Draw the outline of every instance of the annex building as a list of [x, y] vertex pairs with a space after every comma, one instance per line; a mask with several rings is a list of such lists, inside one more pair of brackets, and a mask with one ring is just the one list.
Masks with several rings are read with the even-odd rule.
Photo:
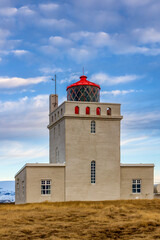
[[48, 201], [54, 202], [61, 201], [97, 201], [106, 200], [129, 199], [153, 199], [154, 177], [154, 164], [121, 164], [120, 159], [120, 129], [122, 117], [121, 114], [121, 105], [112, 103], [100, 103], [100, 86], [87, 80], [87, 76], [82, 75], [79, 81], [67, 87], [67, 100], [58, 106], [58, 95], [51, 94], [49, 98], [50, 103], [49, 110], [49, 123], [48, 127], [49, 131], [50, 153], [49, 163], [40, 164], [38, 163], [32, 164], [28, 163], [15, 175], [15, 200], [16, 204], [39, 202]]

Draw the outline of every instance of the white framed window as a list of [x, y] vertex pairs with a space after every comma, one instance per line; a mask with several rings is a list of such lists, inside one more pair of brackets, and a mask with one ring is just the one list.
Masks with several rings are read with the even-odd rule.
[[55, 155], [56, 163], [59, 163], [59, 151], [57, 146], [55, 150]]
[[54, 126], [54, 140], [55, 138], [56, 130]]
[[25, 193], [25, 185], [23, 180], [22, 182], [22, 193], [23, 197]]
[[41, 180], [41, 195], [50, 195], [51, 193], [51, 180]]
[[20, 188], [19, 179], [17, 179], [16, 188], [17, 194], [18, 199], [19, 198]]
[[95, 133], [96, 131], [96, 124], [94, 120], [92, 120], [91, 123], [91, 133]]
[[141, 179], [133, 179], [132, 182], [132, 193], [141, 193]]
[[60, 137], [60, 124], [58, 124], [58, 134]]
[[96, 163], [93, 159], [93, 161], [91, 161], [91, 183], [95, 183], [96, 181]]

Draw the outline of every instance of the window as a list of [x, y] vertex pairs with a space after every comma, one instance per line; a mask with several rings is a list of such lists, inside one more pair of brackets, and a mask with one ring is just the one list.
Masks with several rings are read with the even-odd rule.
[[17, 180], [17, 185], [16, 183], [17, 189], [16, 188], [17, 191], [17, 198], [19, 198], [19, 188], [20, 190], [19, 178]]
[[22, 180], [22, 194], [24, 197], [25, 189], [24, 180], [23, 182]]
[[57, 146], [56, 148], [55, 155], [56, 163], [60, 162], [59, 161], [59, 151]]
[[96, 131], [96, 124], [94, 120], [92, 120], [91, 123], [91, 133], [95, 133]]
[[90, 107], [86, 107], [86, 114], [89, 115], [90, 113]]
[[96, 177], [95, 179], [96, 175], [95, 177], [96, 173], [96, 163], [93, 159], [93, 161], [91, 161], [91, 183], [95, 183], [96, 181]]
[[55, 126], [54, 129], [54, 140], [55, 138], [55, 134], [56, 130], [55, 132]]
[[56, 113], [55, 115], [55, 121], [56, 119]]
[[59, 110], [58, 112], [58, 118], [59, 116]]
[[75, 114], [79, 114], [79, 107], [77, 105], [75, 108]]
[[109, 106], [107, 109], [107, 115], [111, 115], [111, 108]]
[[61, 116], [63, 113], [63, 109], [61, 109]]
[[53, 121], [53, 115], [52, 117], [52, 123]]
[[101, 115], [101, 108], [99, 107], [97, 107], [96, 112], [97, 115]]
[[51, 194], [51, 180], [41, 180], [41, 195], [47, 195]]
[[60, 124], [58, 124], [58, 135], [60, 135]]
[[132, 182], [132, 193], [141, 193], [141, 180], [139, 179], [133, 179]]

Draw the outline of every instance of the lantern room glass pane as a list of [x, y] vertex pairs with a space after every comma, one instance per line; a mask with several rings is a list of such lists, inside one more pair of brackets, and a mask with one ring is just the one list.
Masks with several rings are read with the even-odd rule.
[[67, 100], [70, 101], [78, 101], [95, 102], [99, 102], [100, 100], [100, 90], [99, 88], [94, 86], [89, 86], [86, 85], [82, 86], [78, 86], [72, 87], [67, 90]]

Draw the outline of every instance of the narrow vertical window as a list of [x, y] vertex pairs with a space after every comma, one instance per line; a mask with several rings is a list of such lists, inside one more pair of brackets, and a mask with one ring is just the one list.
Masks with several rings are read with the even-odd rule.
[[96, 131], [96, 124], [94, 120], [92, 120], [91, 123], [91, 133], [95, 133]]
[[111, 108], [109, 106], [107, 109], [107, 115], [111, 115]]
[[53, 114], [52, 116], [52, 123], [53, 121]]
[[56, 163], [60, 162], [59, 161], [59, 151], [57, 146], [56, 148], [55, 155]]
[[63, 109], [61, 109], [61, 116], [63, 113]]
[[91, 183], [95, 183], [96, 181], [96, 163], [93, 159], [93, 161], [91, 161]]
[[55, 138], [55, 126], [54, 128], [54, 140]]
[[22, 180], [22, 194], [24, 197], [25, 189], [24, 180], [23, 182]]
[[60, 135], [60, 124], [58, 124], [58, 135]]
[[86, 114], [89, 115], [90, 113], [90, 107], [86, 107]]
[[20, 188], [19, 179], [17, 179], [16, 187], [17, 193], [17, 198], [19, 198], [19, 190]]
[[75, 108], [75, 114], [79, 114], [79, 107], [77, 105]]
[[97, 115], [101, 115], [101, 108], [99, 107], [97, 107], [96, 112]]
[[141, 193], [141, 180], [139, 179], [133, 179], [132, 182], [132, 193]]

